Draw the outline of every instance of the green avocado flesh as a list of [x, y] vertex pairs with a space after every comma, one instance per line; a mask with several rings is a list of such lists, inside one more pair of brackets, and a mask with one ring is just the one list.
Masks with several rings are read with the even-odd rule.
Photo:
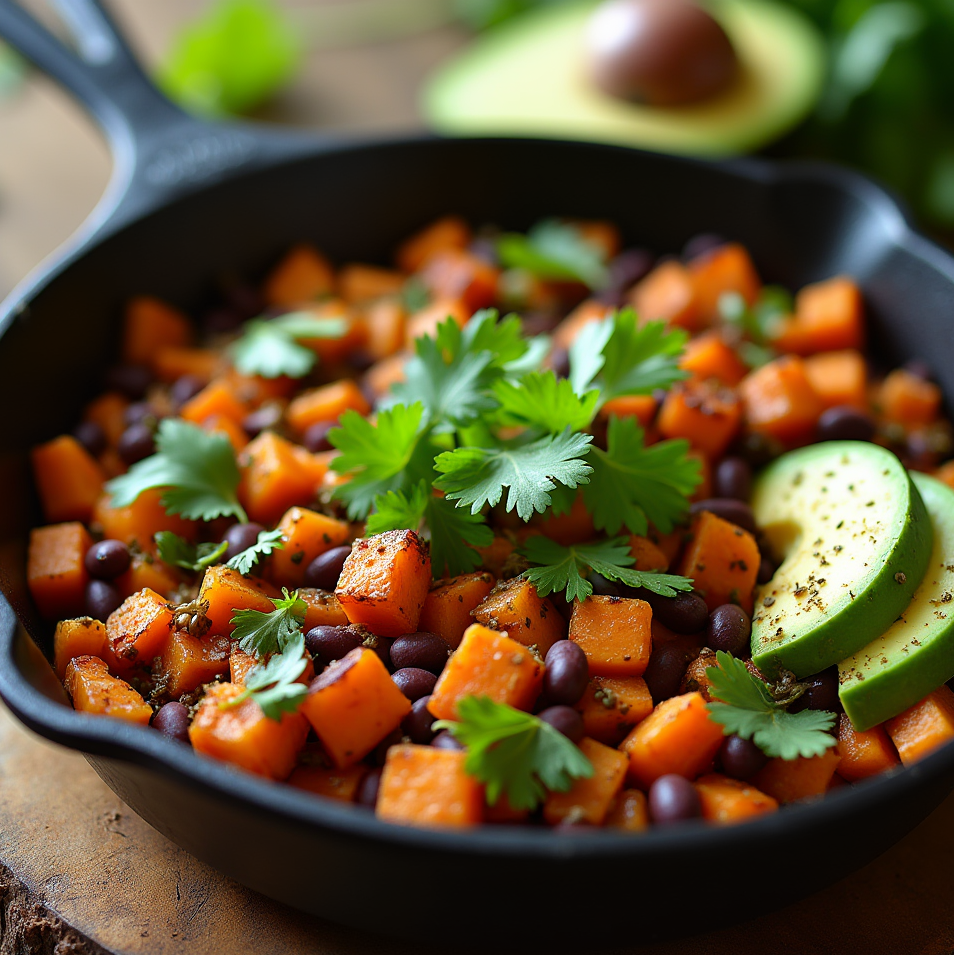
[[903, 613], [924, 577], [931, 554], [933, 539], [931, 524], [919, 492], [895, 454], [867, 442], [832, 441], [789, 452], [768, 466], [757, 478], [752, 499], [753, 512], [775, 556], [784, 558], [772, 580], [758, 589], [752, 623], [753, 662], [768, 676], [785, 669], [802, 678], [814, 674], [857, 652], [884, 631]]
[[813, 26], [791, 7], [769, 0], [713, 0], [708, 5], [731, 39], [740, 64], [739, 77], [729, 89], [702, 102], [670, 108], [643, 106], [606, 95], [587, 79], [585, 30], [596, 3], [592, 2], [549, 5], [487, 33], [430, 78], [424, 92], [423, 111], [437, 131], [453, 135], [532, 136], [606, 142], [693, 155], [724, 156], [755, 149], [778, 137], [806, 116], [819, 96], [825, 69], [824, 42]]
[[887, 630], [857, 653], [839, 663], [840, 698], [854, 728], [861, 732], [902, 712], [954, 676], [954, 521], [954, 490], [927, 475], [912, 473], [912, 478], [922, 497], [933, 528], [934, 544], [925, 578], [902, 614]]

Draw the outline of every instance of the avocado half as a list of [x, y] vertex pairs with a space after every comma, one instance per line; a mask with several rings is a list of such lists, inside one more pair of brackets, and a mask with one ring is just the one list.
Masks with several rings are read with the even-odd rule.
[[438, 132], [453, 135], [492, 135], [582, 139], [699, 156], [718, 157], [754, 150], [779, 136], [805, 117], [819, 97], [825, 72], [824, 42], [812, 24], [790, 7], [768, 0], [711, 0], [706, 5], [727, 32], [736, 51], [740, 67], [738, 78], [727, 91], [697, 104], [666, 108], [636, 105], [604, 94], [586, 78], [585, 34], [597, 1], [547, 6], [489, 32], [433, 75], [423, 90], [424, 115]]

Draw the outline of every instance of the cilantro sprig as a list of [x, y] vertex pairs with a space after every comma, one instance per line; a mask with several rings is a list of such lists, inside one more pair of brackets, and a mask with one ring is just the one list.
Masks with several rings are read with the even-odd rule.
[[789, 760], [820, 755], [837, 742], [830, 732], [835, 722], [835, 714], [824, 711], [807, 709], [796, 713], [788, 712], [785, 704], [774, 699], [767, 685], [749, 672], [744, 663], [722, 651], [716, 651], [717, 666], [707, 668], [706, 675], [710, 682], [710, 693], [716, 700], [707, 704], [711, 719], [722, 725], [726, 735], [735, 734], [745, 739], [751, 739], [766, 755]]
[[540, 278], [549, 279], [578, 281], [595, 290], [608, 285], [609, 277], [605, 255], [598, 245], [587, 239], [575, 224], [554, 220], [544, 220], [531, 227], [526, 234], [506, 233], [497, 238], [496, 251], [502, 265], [509, 268], [520, 268]]
[[306, 312], [293, 312], [271, 319], [253, 319], [243, 325], [242, 334], [229, 346], [232, 362], [238, 371], [244, 374], [273, 378], [284, 376], [300, 379], [309, 373], [317, 361], [316, 353], [299, 342], [309, 340], [341, 337], [347, 330], [347, 323], [341, 318], [322, 318]]
[[104, 486], [115, 507], [131, 505], [144, 490], [163, 488], [161, 503], [167, 513], [178, 514], [188, 519], [209, 521], [221, 516], [232, 516], [243, 522], [248, 521], [237, 495], [240, 475], [233, 448], [226, 434], [207, 431], [189, 422], [175, 418], [165, 418], [160, 423], [155, 437], [156, 453], [132, 465], [128, 472], [112, 479]]
[[308, 607], [295, 590], [290, 594], [287, 588], [283, 588], [283, 598], [271, 598], [276, 610], [265, 612], [249, 609], [237, 610], [231, 621], [233, 628], [233, 638], [238, 641], [240, 649], [262, 660], [271, 653], [282, 652], [295, 634], [300, 632]]
[[256, 540], [252, 545], [236, 554], [226, 562], [226, 566], [237, 571], [242, 574], [248, 574], [261, 558], [271, 554], [276, 550], [284, 549], [283, 533], [280, 529], [260, 531]]
[[591, 571], [630, 587], [641, 587], [663, 596], [672, 597], [679, 591], [689, 591], [693, 580], [681, 576], [635, 570], [632, 566], [635, 562], [625, 537], [572, 545], [562, 545], [542, 535], [530, 536], [518, 550], [533, 566], [524, 573], [541, 597], [554, 592], [565, 591], [566, 601], [584, 600], [593, 593], [593, 586], [587, 576]]
[[154, 536], [160, 559], [171, 566], [175, 566], [197, 573], [218, 562], [228, 548], [228, 542], [203, 542], [196, 545], [171, 531], [159, 531]]
[[503, 794], [514, 809], [535, 809], [546, 797], [548, 791], [567, 792], [575, 779], [591, 777], [594, 771], [592, 764], [576, 745], [556, 729], [537, 717], [485, 697], [465, 696], [457, 704], [459, 721], [441, 720], [434, 723], [434, 730], [446, 729], [468, 749], [464, 771], [486, 785], [487, 802], [493, 806]]
[[274, 654], [265, 663], [252, 668], [245, 677], [245, 691], [220, 704], [224, 708], [236, 706], [247, 699], [253, 699], [258, 704], [267, 718], [280, 722], [284, 713], [296, 712], [308, 691], [308, 686], [297, 681], [305, 670], [309, 659], [305, 649], [304, 637], [300, 630], [290, 636], [282, 652]]

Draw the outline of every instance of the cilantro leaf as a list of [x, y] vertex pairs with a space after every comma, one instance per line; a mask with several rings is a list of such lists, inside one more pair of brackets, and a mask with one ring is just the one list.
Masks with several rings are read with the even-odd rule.
[[675, 596], [677, 591], [689, 591], [693, 585], [691, 579], [674, 575], [639, 571], [632, 568], [634, 561], [626, 538], [622, 538], [565, 546], [539, 534], [528, 538], [518, 551], [535, 565], [524, 573], [542, 598], [553, 592], [565, 591], [566, 601], [584, 600], [593, 593], [592, 583], [585, 576], [591, 570], [610, 580], [617, 580], [630, 587], [642, 587], [664, 596]]
[[505, 506], [508, 512], [515, 509], [523, 520], [529, 520], [534, 511], [543, 512], [551, 501], [550, 493], [559, 483], [572, 488], [588, 482], [592, 468], [583, 460], [593, 436], [566, 431], [559, 435], [549, 435], [527, 444], [514, 446], [500, 446], [492, 449], [465, 447], [439, 454], [434, 461], [435, 468], [442, 473], [434, 485], [445, 491], [447, 499], [460, 501], [459, 506], [469, 505], [474, 515], [485, 505], [495, 506], [501, 499], [504, 487], [509, 489]]
[[231, 699], [220, 704], [221, 709], [236, 706], [246, 699], [252, 699], [258, 704], [266, 717], [278, 722], [285, 713], [296, 712], [309, 689], [305, 684], [296, 682], [305, 670], [308, 662], [303, 635], [300, 630], [291, 636], [282, 652], [272, 654], [266, 663], [257, 665], [246, 674], [244, 691]]
[[158, 548], [159, 556], [165, 563], [195, 572], [200, 572], [210, 565], [215, 564], [228, 548], [228, 542], [204, 542], [196, 545], [169, 531], [158, 531], [153, 538]]
[[276, 609], [270, 613], [249, 609], [237, 610], [230, 622], [234, 628], [232, 637], [239, 642], [240, 648], [261, 660], [270, 653], [282, 652], [296, 633], [300, 632], [307, 609], [305, 602], [299, 598], [297, 591], [290, 593], [283, 587], [283, 598], [271, 599]]
[[531, 347], [530, 342], [523, 336], [521, 320], [512, 314], [500, 319], [495, 309], [484, 309], [475, 313], [471, 320], [462, 328], [455, 322], [449, 321], [437, 326], [437, 344], [452, 356], [466, 352], [490, 352], [492, 366], [499, 369], [509, 369], [524, 358]]
[[633, 533], [645, 535], [649, 521], [666, 534], [683, 518], [689, 507], [688, 498], [701, 479], [700, 463], [687, 455], [689, 444], [683, 440], [667, 440], [645, 447], [643, 430], [634, 419], [609, 416], [607, 450], [592, 446], [590, 458], [593, 472], [583, 494], [596, 528], [616, 535], [624, 525]]
[[419, 530], [424, 523], [427, 527], [434, 577], [469, 573], [481, 565], [481, 557], [474, 548], [488, 546], [493, 540], [493, 533], [481, 516], [456, 507], [445, 499], [433, 494], [426, 482], [420, 481], [408, 495], [398, 490], [375, 498], [374, 511], [367, 520], [366, 533], [372, 535], [395, 529]]
[[493, 701], [487, 697], [466, 696], [459, 701], [457, 708], [460, 721], [439, 720], [434, 725], [435, 730], [446, 729], [469, 750], [464, 764], [466, 772], [485, 784], [488, 803], [494, 806], [501, 795], [505, 793], [513, 809], [534, 809], [544, 800], [548, 791], [567, 792], [577, 778], [589, 778], [594, 771], [591, 763], [575, 744], [553, 727], [533, 715]]
[[318, 357], [314, 351], [297, 343], [301, 340], [341, 337], [347, 330], [345, 320], [337, 318], [320, 318], [305, 312], [293, 312], [270, 320], [254, 319], [243, 326], [242, 334], [230, 347], [232, 360], [237, 370], [244, 374], [273, 378], [284, 376], [303, 378], [315, 365]]
[[823, 711], [807, 709], [797, 713], [789, 713], [783, 705], [773, 699], [766, 684], [749, 672], [744, 663], [722, 651], [716, 651], [717, 666], [706, 668], [706, 675], [710, 682], [710, 693], [716, 700], [707, 704], [711, 719], [723, 726], [725, 735], [735, 734], [745, 739], [751, 739], [766, 755], [789, 760], [820, 755], [837, 742], [830, 732], [835, 722], [835, 714]]
[[598, 245], [587, 240], [576, 225], [555, 220], [545, 220], [531, 227], [526, 234], [506, 233], [497, 238], [496, 251], [501, 264], [507, 268], [521, 268], [541, 278], [548, 279], [579, 281], [593, 289], [600, 289], [608, 284], [609, 276], [603, 252]]
[[261, 557], [267, 556], [275, 550], [284, 548], [281, 531], [277, 529], [272, 531], [264, 530], [259, 532], [256, 542], [249, 547], [235, 555], [226, 562], [226, 566], [236, 570], [243, 575], [248, 574]]
[[678, 359], [689, 337], [684, 330], [668, 328], [663, 322], [639, 323], [633, 309], [625, 308], [600, 323], [593, 322], [583, 328], [570, 350], [570, 380], [577, 394], [583, 394], [592, 387], [599, 387], [601, 394], [600, 404], [623, 395], [650, 394], [656, 389], [667, 388], [675, 382], [687, 378], [688, 374], [678, 368]]
[[516, 382], [502, 379], [494, 383], [493, 392], [500, 405], [500, 415], [508, 423], [535, 427], [552, 434], [557, 434], [568, 428], [574, 431], [585, 429], [593, 420], [600, 396], [599, 391], [594, 389], [579, 397], [568, 380], [557, 378], [553, 370], [545, 372], [535, 372], [525, 375]]
[[409, 405], [398, 404], [379, 412], [374, 423], [350, 409], [339, 417], [339, 426], [328, 433], [328, 440], [342, 452], [329, 465], [335, 472], [351, 475], [350, 480], [336, 489], [333, 496], [346, 502], [349, 516], [353, 521], [366, 517], [377, 497], [393, 490], [407, 489], [420, 477], [427, 477], [432, 471], [432, 449], [423, 439], [422, 423], [424, 415], [424, 405], [418, 402]]
[[244, 523], [248, 519], [238, 500], [237, 493], [240, 475], [233, 448], [228, 438], [223, 433], [209, 432], [180, 418], [165, 418], [160, 422], [156, 437], [156, 453], [132, 465], [128, 472], [109, 481], [105, 487], [116, 507], [128, 506], [146, 489], [165, 488], [161, 502], [167, 513], [178, 514], [188, 519], [211, 520], [220, 516], [234, 516]]

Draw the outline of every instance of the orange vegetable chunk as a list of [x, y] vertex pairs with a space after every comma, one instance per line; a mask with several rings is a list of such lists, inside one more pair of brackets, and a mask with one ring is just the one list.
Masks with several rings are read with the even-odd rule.
[[710, 381], [696, 382], [691, 381], [674, 386], [665, 396], [656, 421], [661, 436], [670, 439], [683, 438], [709, 459], [715, 459], [722, 456], [741, 427], [742, 407], [735, 392]]
[[369, 304], [364, 311], [362, 317], [366, 330], [366, 339], [365, 348], [370, 358], [379, 361], [392, 356], [403, 348], [406, 340], [407, 313], [400, 301], [392, 298], [383, 298]]
[[478, 622], [492, 629], [506, 632], [510, 638], [526, 646], [536, 646], [544, 656], [555, 641], [565, 638], [565, 622], [548, 598], [540, 597], [532, 583], [523, 577], [517, 577], [497, 582], [490, 594], [473, 610], [473, 618]]
[[347, 410], [353, 410], [362, 415], [367, 415], [371, 410], [367, 400], [358, 385], [352, 379], [341, 379], [333, 383], [301, 392], [288, 405], [285, 411], [285, 418], [293, 430], [302, 435], [313, 424], [336, 422], [342, 413]]
[[574, 308], [556, 327], [553, 332], [552, 339], [554, 347], [568, 350], [585, 327], [595, 322], [602, 321], [613, 313], [613, 309], [604, 302], [594, 299], [586, 299]]
[[824, 404], [812, 387], [803, 360], [793, 355], [785, 355], [753, 371], [738, 385], [744, 408], [744, 416], [751, 430], [772, 436], [789, 447], [807, 443], [812, 438]]
[[618, 795], [611, 807], [605, 819], [605, 825], [630, 832], [642, 832], [648, 829], [650, 824], [646, 794], [637, 789], [624, 789]]
[[641, 321], [662, 320], [670, 324], [694, 331], [703, 327], [705, 323], [700, 311], [695, 288], [689, 270], [681, 263], [675, 260], [668, 260], [658, 265], [634, 287], [629, 296], [629, 301]]
[[602, 825], [617, 795], [622, 788], [626, 777], [628, 762], [626, 754], [592, 739], [584, 738], [579, 742], [579, 748], [592, 764], [594, 769], [593, 775], [588, 778], [576, 778], [567, 792], [550, 791], [543, 805], [543, 817], [549, 824], [555, 825], [566, 819], [582, 821], [592, 825]]
[[279, 594], [262, 581], [244, 576], [237, 571], [224, 565], [214, 565], [206, 569], [197, 600], [208, 602], [209, 606], [206, 614], [211, 622], [210, 634], [230, 636], [233, 629], [231, 620], [237, 610], [249, 609], [268, 613], [276, 609], [271, 597]]
[[446, 216], [434, 221], [403, 241], [396, 251], [396, 263], [401, 270], [408, 273], [417, 272], [426, 265], [429, 260], [439, 253], [449, 250], [464, 251], [469, 245], [472, 238], [472, 231], [466, 221], [457, 216]]
[[58, 621], [54, 634], [54, 667], [60, 679], [64, 680], [67, 666], [72, 659], [83, 656], [103, 657], [106, 644], [106, 631], [102, 622], [87, 616]]
[[782, 804], [824, 795], [831, 783], [834, 775], [840, 764], [841, 758], [836, 748], [830, 748], [820, 755], [808, 758], [799, 756], [792, 760], [774, 758], [748, 781], [752, 785]]
[[229, 654], [229, 670], [231, 683], [244, 687], [247, 675], [258, 663], [257, 658], [252, 654], [242, 650], [237, 642], [231, 642]]
[[597, 676], [590, 680], [580, 700], [574, 707], [582, 714], [585, 735], [610, 746], [617, 746], [630, 731], [653, 711], [653, 701], [648, 687], [643, 677], [626, 677], [618, 678]]
[[306, 505], [311, 502], [327, 470], [327, 460], [311, 454], [304, 448], [270, 431], [264, 431], [246, 446], [239, 458], [242, 473], [238, 495], [250, 519], [266, 525], [274, 525], [292, 505]]
[[713, 773], [699, 777], [694, 784], [700, 798], [703, 819], [720, 824], [729, 824], [778, 810], [778, 801], [746, 782], [719, 774]]
[[146, 588], [126, 598], [117, 610], [110, 614], [106, 621], [108, 656], [111, 667], [124, 676], [136, 669], [150, 669], [153, 658], [163, 652], [170, 637], [174, 615], [173, 609], [162, 595]]
[[884, 727], [897, 750], [903, 765], [912, 765], [954, 737], [954, 694], [948, 686], [942, 685], [909, 709], [885, 722]]
[[225, 378], [219, 378], [212, 381], [182, 405], [178, 412], [180, 417], [197, 425], [203, 426], [210, 418], [224, 418], [240, 425], [251, 409], [249, 405], [238, 398], [233, 382]]
[[167, 514], [161, 503], [163, 489], [154, 488], [142, 491], [132, 504], [122, 507], [114, 507], [108, 495], [103, 495], [97, 502], [93, 516], [93, 523], [99, 526], [105, 537], [120, 540], [150, 554], [157, 552], [154, 537], [159, 531], [167, 530], [193, 542], [197, 535], [197, 523], [174, 514]]
[[747, 373], [748, 369], [734, 350], [717, 331], [709, 331], [695, 337], [688, 342], [679, 361], [679, 367], [691, 374], [693, 378], [702, 381], [713, 379], [731, 387], [737, 385]]
[[186, 632], [173, 630], [162, 653], [158, 674], [160, 681], [165, 682], [165, 690], [171, 697], [176, 698], [214, 680], [217, 676], [230, 672], [229, 657], [231, 642], [227, 637], [214, 634], [198, 638]]
[[480, 784], [464, 771], [467, 753], [412, 744], [400, 744], [389, 748], [381, 779], [375, 811], [378, 817], [391, 822], [426, 827], [469, 827], [482, 822], [483, 790]]
[[312, 510], [296, 506], [289, 509], [283, 516], [277, 527], [282, 533], [283, 548], [273, 552], [268, 559], [269, 576], [277, 585], [295, 589], [303, 583], [305, 572], [312, 560], [331, 549], [346, 543], [350, 535], [350, 526], [347, 522], [338, 520]]
[[102, 428], [110, 445], [115, 446], [126, 427], [124, 417], [125, 411], [130, 403], [126, 397], [116, 392], [105, 392], [95, 398], [87, 404], [83, 416], [84, 420], [94, 422]]
[[153, 360], [153, 367], [157, 377], [162, 381], [170, 383], [183, 376], [189, 375], [207, 383], [215, 377], [223, 365], [222, 355], [214, 349], [200, 348], [162, 347], [156, 353]]
[[611, 416], [635, 418], [643, 428], [648, 428], [656, 416], [657, 408], [657, 399], [651, 395], [625, 395], [608, 400], [600, 409], [598, 414], [601, 419]]
[[852, 349], [822, 352], [804, 359], [804, 368], [809, 382], [822, 404], [826, 408], [842, 405], [847, 405], [863, 411], [868, 411], [867, 364], [864, 357], [859, 351]]
[[883, 415], [887, 420], [901, 424], [911, 428], [932, 423], [940, 413], [943, 394], [936, 384], [900, 367], [890, 372], [883, 381], [878, 392], [877, 402]]
[[379, 657], [373, 650], [357, 647], [340, 660], [332, 663], [312, 681], [300, 711], [312, 726], [332, 763], [340, 768], [359, 762], [383, 739], [398, 727], [411, 708], [411, 701], [399, 690]]
[[847, 714], [841, 712], [837, 728], [838, 736], [837, 750], [842, 759], [837, 771], [839, 775], [850, 782], [869, 777], [901, 765], [898, 754], [891, 740], [883, 727], [879, 725], [863, 732], [855, 731]]
[[70, 660], [66, 667], [64, 681], [75, 710], [91, 714], [111, 716], [147, 726], [152, 716], [152, 709], [138, 692], [122, 680], [110, 674], [106, 663], [94, 655], [83, 655]]
[[334, 593], [313, 588], [298, 588], [299, 598], [305, 602], [307, 608], [302, 630], [306, 633], [315, 626], [346, 626], [349, 622], [348, 618]]
[[749, 307], [756, 302], [761, 290], [761, 281], [747, 250], [740, 244], [728, 243], [701, 255], [691, 261], [688, 266], [701, 321], [707, 325], [720, 321], [719, 301], [725, 293], [738, 293]]
[[539, 530], [542, 534], [563, 545], [567, 546], [592, 540], [596, 535], [592, 517], [586, 506], [581, 493], [577, 493], [569, 511], [558, 515], [550, 514], [533, 516], [530, 526]]
[[499, 270], [483, 259], [466, 250], [446, 249], [431, 256], [419, 274], [422, 281], [436, 299], [460, 299], [469, 318], [477, 310], [491, 305], [496, 301]]
[[368, 771], [368, 766], [358, 764], [353, 766], [342, 768], [329, 768], [317, 765], [298, 765], [286, 781], [291, 786], [313, 794], [346, 802], [353, 802], [359, 786]]
[[836, 277], [806, 286], [795, 296], [795, 314], [782, 322], [772, 336], [772, 342], [779, 350], [801, 355], [846, 348], [859, 349], [864, 345], [865, 325], [863, 301], [860, 290], [854, 281], [844, 276]]
[[274, 780], [284, 780], [292, 773], [299, 752], [305, 744], [308, 733], [308, 723], [300, 713], [284, 713], [280, 721], [269, 719], [254, 700], [246, 699], [236, 705], [226, 706], [244, 691], [242, 687], [230, 683], [212, 684], [200, 703], [189, 730], [189, 737], [196, 752], [240, 767], [255, 774]]
[[48, 524], [76, 520], [89, 522], [107, 476], [102, 467], [76, 439], [69, 435], [63, 435], [32, 449], [31, 457], [34, 476], [45, 518]]
[[325, 296], [333, 291], [334, 275], [332, 267], [325, 257], [313, 246], [303, 243], [292, 247], [267, 276], [263, 289], [266, 300], [269, 304], [289, 307]]
[[148, 552], [133, 551], [130, 568], [114, 581], [121, 594], [128, 596], [144, 588], [148, 588], [168, 597], [181, 585], [182, 579], [178, 572]]
[[67, 522], [31, 529], [27, 560], [27, 584], [39, 612], [44, 619], [53, 620], [76, 616], [83, 612], [85, 605], [85, 589], [89, 579], [84, 562], [86, 552], [94, 541], [81, 522]]
[[700, 693], [692, 692], [664, 700], [657, 705], [651, 714], [631, 731], [619, 747], [629, 755], [630, 764], [628, 778], [634, 784], [646, 790], [657, 778], [670, 773], [675, 773], [691, 780], [711, 769], [714, 758], [723, 738], [723, 727], [710, 719], [704, 699]]
[[753, 608], [753, 596], [760, 560], [760, 553], [754, 537], [747, 531], [709, 511], [701, 511], [692, 522], [689, 541], [679, 563], [678, 574], [694, 579], [694, 589], [703, 595], [710, 612], [721, 604], [736, 603], [751, 615]]
[[345, 561], [336, 590], [336, 595], [350, 622], [362, 624], [379, 636], [395, 637], [416, 631], [431, 579], [431, 564], [427, 546], [417, 534], [410, 530], [393, 530], [354, 542], [351, 553]]
[[454, 649], [458, 646], [466, 629], [472, 622], [471, 612], [488, 596], [494, 585], [494, 576], [487, 572], [476, 572], [438, 581], [430, 588], [424, 603], [418, 625], [421, 630], [439, 635]]
[[641, 571], [665, 571], [669, 566], [670, 558], [658, 545], [648, 537], [636, 535], [629, 536], [630, 555], [635, 559], [634, 569]]
[[350, 304], [362, 304], [386, 296], [395, 296], [400, 294], [406, 281], [406, 276], [399, 272], [361, 263], [351, 263], [344, 266], [338, 274], [338, 290], [341, 298]]
[[161, 349], [171, 347], [188, 347], [193, 340], [193, 329], [189, 318], [182, 312], [166, 302], [151, 296], [136, 296], [127, 302], [124, 315], [122, 350], [123, 363], [153, 367], [156, 356]]
[[648, 602], [634, 598], [592, 595], [582, 602], [575, 600], [569, 627], [569, 638], [581, 646], [588, 660], [590, 672], [593, 676], [614, 677], [639, 677], [645, 671], [652, 648], [651, 633], [652, 610]]
[[530, 711], [541, 689], [544, 671], [543, 664], [523, 645], [505, 635], [479, 624], [472, 624], [465, 633], [459, 646], [449, 659], [437, 681], [428, 704], [428, 710], [439, 719], [457, 719], [457, 704], [465, 696], [486, 696], [498, 703], [503, 703], [518, 709]]

